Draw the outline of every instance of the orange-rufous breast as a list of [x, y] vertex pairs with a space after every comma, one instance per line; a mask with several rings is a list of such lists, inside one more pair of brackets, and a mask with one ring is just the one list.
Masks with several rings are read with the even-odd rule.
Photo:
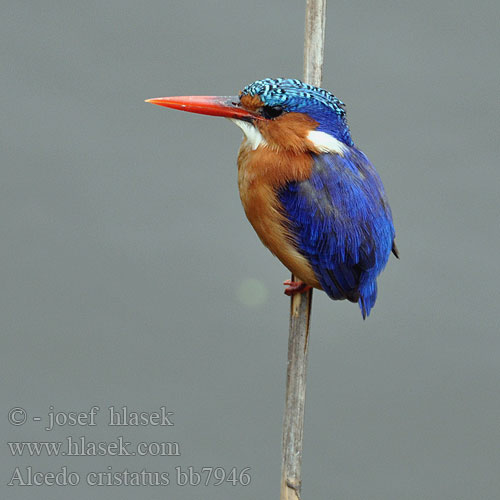
[[292, 181], [300, 181], [308, 178], [312, 169], [313, 161], [310, 155], [306, 152], [298, 152], [293, 149], [283, 149], [272, 146], [267, 136], [265, 145], [258, 145], [254, 150], [249, 141], [244, 140], [240, 149], [238, 160], [238, 181], [241, 200], [247, 217], [265, 246], [299, 279], [307, 284], [317, 288], [321, 288], [312, 268], [305, 257], [298, 252], [294, 238], [287, 228], [287, 220], [277, 195], [279, 188]]

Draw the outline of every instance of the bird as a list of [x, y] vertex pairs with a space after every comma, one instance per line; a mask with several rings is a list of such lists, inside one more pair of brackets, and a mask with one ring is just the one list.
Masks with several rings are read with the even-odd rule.
[[297, 79], [279, 78], [264, 78], [245, 86], [237, 96], [179, 96], [148, 99], [149, 103], [189, 112], [228, 118], [242, 130], [243, 138], [238, 155], [238, 184], [241, 201], [247, 217], [262, 242], [292, 273], [296, 280], [284, 281], [286, 295], [301, 293], [311, 288], [323, 290], [333, 300], [346, 300], [359, 304], [363, 320], [369, 315], [377, 297], [377, 277], [386, 266], [391, 252], [399, 258], [391, 209], [380, 177], [368, 158], [353, 142], [347, 121], [344, 103], [330, 92]]

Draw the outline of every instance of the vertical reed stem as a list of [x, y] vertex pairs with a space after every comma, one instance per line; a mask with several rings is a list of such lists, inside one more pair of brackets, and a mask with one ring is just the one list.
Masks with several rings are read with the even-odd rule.
[[[302, 478], [301, 471], [305, 400], [309, 329], [312, 303], [312, 289], [304, 293], [292, 296], [291, 301], [288, 348], [288, 354], [285, 409], [283, 423], [282, 458], [282, 475], [280, 500], [300, 500], [300, 495]], [[321, 86], [324, 47], [326, 12], [326, 0], [306, 0], [305, 40], [304, 45], [304, 81], [317, 86]], [[297, 280], [292, 274], [292, 282]]]

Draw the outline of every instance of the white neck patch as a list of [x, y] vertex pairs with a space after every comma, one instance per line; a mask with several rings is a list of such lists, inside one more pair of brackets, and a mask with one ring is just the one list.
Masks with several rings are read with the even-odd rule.
[[331, 135], [322, 131], [312, 130], [307, 134], [307, 139], [321, 152], [328, 152], [337, 154], [343, 156], [348, 151], [348, 147], [343, 143], [335, 138]]
[[245, 136], [247, 142], [250, 146], [252, 150], [256, 150], [260, 146], [267, 146], [268, 144], [258, 129], [252, 124], [246, 121], [230, 118], [230, 120], [238, 126], [243, 132]]

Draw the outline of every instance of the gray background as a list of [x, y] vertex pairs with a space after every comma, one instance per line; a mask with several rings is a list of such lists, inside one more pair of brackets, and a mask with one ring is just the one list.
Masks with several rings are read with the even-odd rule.
[[[280, 448], [289, 301], [281, 291], [288, 272], [261, 244], [243, 215], [237, 191], [235, 162], [241, 131], [225, 120], [168, 111], [142, 102], [149, 97], [185, 94], [233, 94], [250, 82], [267, 76], [302, 76], [303, 2], [193, 1], [3, 1], [0, 22], [2, 124], [1, 128], [0, 289], [2, 440], [58, 440], [70, 435], [110, 441], [121, 435], [132, 441], [179, 441], [182, 457], [13, 458], [2, 444], [1, 498], [10, 499], [197, 499], [278, 498], [280, 471]], [[394, 213], [401, 260], [392, 259], [379, 281], [380, 295], [370, 318], [364, 323], [356, 305], [333, 302], [317, 291], [314, 298], [305, 436], [303, 498], [422, 500], [500, 499], [500, 336], [498, 331], [499, 229], [499, 74], [498, 1], [343, 1], [329, 2], [324, 85], [346, 102], [353, 138], [374, 162], [384, 181]], [[81, 473], [101, 470], [172, 471], [175, 466], [251, 466], [252, 484], [242, 487], [6, 487], [14, 467], [32, 466], [37, 471], [57, 471], [64, 465]], [[63, 428], [48, 432], [32, 421], [19, 428], [7, 424], [7, 411], [15, 405], [46, 419], [49, 404], [60, 410], [88, 410], [94, 403], [103, 407], [96, 429]], [[175, 413], [175, 428], [106, 428], [104, 410], [111, 404], [150, 411], [165, 405]]]

